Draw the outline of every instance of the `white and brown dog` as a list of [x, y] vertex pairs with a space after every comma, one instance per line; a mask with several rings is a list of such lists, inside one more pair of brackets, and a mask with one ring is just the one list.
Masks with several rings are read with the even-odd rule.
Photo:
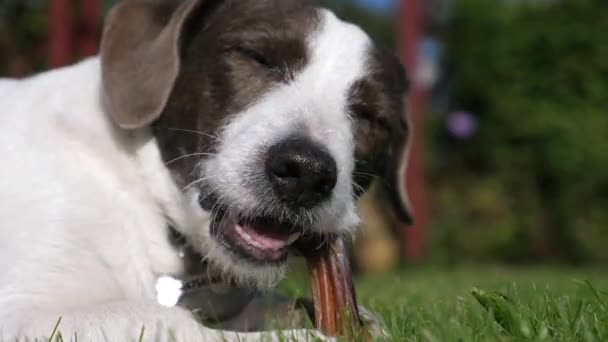
[[[402, 114], [406, 79], [397, 58], [377, 48], [362, 30], [303, 0], [124, 0], [111, 11], [105, 27], [100, 57], [22, 80], [0, 80], [0, 156], [0, 340], [47, 338], [57, 323], [64, 339], [123, 341], [143, 335], [145, 340], [245, 340], [284, 335], [303, 338], [309, 331], [293, 330], [270, 333], [239, 333], [205, 327], [186, 305], [164, 306], [157, 299], [171, 279], [184, 279], [198, 272], [241, 289], [271, 288], [284, 275], [287, 255], [294, 248], [304, 253], [327, 235], [352, 233], [359, 223], [354, 202], [359, 191], [367, 187], [374, 173], [395, 180], [396, 168], [385, 164], [403, 151], [408, 129]], [[231, 318], [245, 310], [252, 296], [247, 292], [235, 307], [229, 300], [244, 293], [219, 290], [194, 297], [215, 302], [214, 313]], [[185, 254], [200, 257], [195, 266]]]

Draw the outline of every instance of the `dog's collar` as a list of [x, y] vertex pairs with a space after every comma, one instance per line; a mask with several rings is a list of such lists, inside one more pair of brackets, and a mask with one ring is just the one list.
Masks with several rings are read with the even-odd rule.
[[159, 277], [157, 281], [157, 299], [161, 305], [170, 306], [179, 306], [189, 309], [203, 321], [221, 321], [229, 319], [240, 313], [256, 294], [255, 290], [238, 287], [223, 279], [218, 272], [214, 272], [204, 260], [201, 254], [195, 251], [189, 244], [187, 238], [176, 230], [172, 225], [168, 225], [169, 237], [171, 243], [176, 250], [184, 266], [184, 273], [179, 275], [170, 275]]

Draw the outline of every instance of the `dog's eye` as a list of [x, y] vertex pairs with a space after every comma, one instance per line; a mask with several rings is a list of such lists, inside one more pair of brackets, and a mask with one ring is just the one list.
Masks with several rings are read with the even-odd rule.
[[386, 119], [382, 117], [377, 116], [371, 109], [363, 106], [360, 106], [354, 110], [355, 117], [360, 128], [366, 131], [369, 130], [379, 130], [383, 132], [390, 132], [390, 127]]
[[376, 122], [377, 127], [382, 130], [388, 132], [391, 130], [390, 126], [388, 122], [384, 117], [379, 117], [381, 118], [377, 118], [375, 122]]
[[270, 59], [263, 54], [258, 51], [252, 49], [244, 48], [239, 48], [238, 50], [240, 54], [249, 59], [253, 61], [259, 65], [270, 71], [276, 72], [280, 70]]
[[373, 126], [373, 118], [366, 114], [364, 115], [356, 115], [357, 124], [362, 130], [367, 131], [371, 130]]

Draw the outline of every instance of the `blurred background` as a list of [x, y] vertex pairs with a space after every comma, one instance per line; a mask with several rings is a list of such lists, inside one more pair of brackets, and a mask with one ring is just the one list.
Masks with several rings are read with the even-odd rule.
[[[409, 100], [409, 111], [416, 134], [406, 177], [416, 223], [408, 227], [398, 222], [379, 191], [373, 191], [361, 201], [361, 211], [367, 220], [366, 228], [356, 243], [355, 261], [359, 271], [381, 272], [403, 265], [421, 264], [442, 265], [474, 264], [545, 265], [588, 265], [608, 262], [608, 83], [608, 1], [597, 0], [324, 0], [324, 4], [333, 9], [342, 17], [363, 26], [381, 44], [395, 51], [407, 67], [412, 84]], [[103, 15], [115, 1], [101, 0], [1, 0], [0, 5], [0, 76], [20, 77], [48, 68], [68, 64], [96, 52]]]

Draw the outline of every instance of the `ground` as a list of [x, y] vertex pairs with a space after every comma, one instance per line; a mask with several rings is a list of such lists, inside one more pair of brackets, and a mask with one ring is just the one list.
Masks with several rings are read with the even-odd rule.
[[[544, 267], [519, 269], [515, 268], [470, 268], [405, 270], [386, 275], [361, 276], [356, 279], [359, 302], [379, 314], [392, 336], [390, 341], [597, 341], [608, 341], [608, 273], [599, 268], [593, 269], [571, 269]], [[306, 276], [301, 274], [293, 275], [282, 285], [283, 291], [291, 295], [307, 295], [309, 286]]]

